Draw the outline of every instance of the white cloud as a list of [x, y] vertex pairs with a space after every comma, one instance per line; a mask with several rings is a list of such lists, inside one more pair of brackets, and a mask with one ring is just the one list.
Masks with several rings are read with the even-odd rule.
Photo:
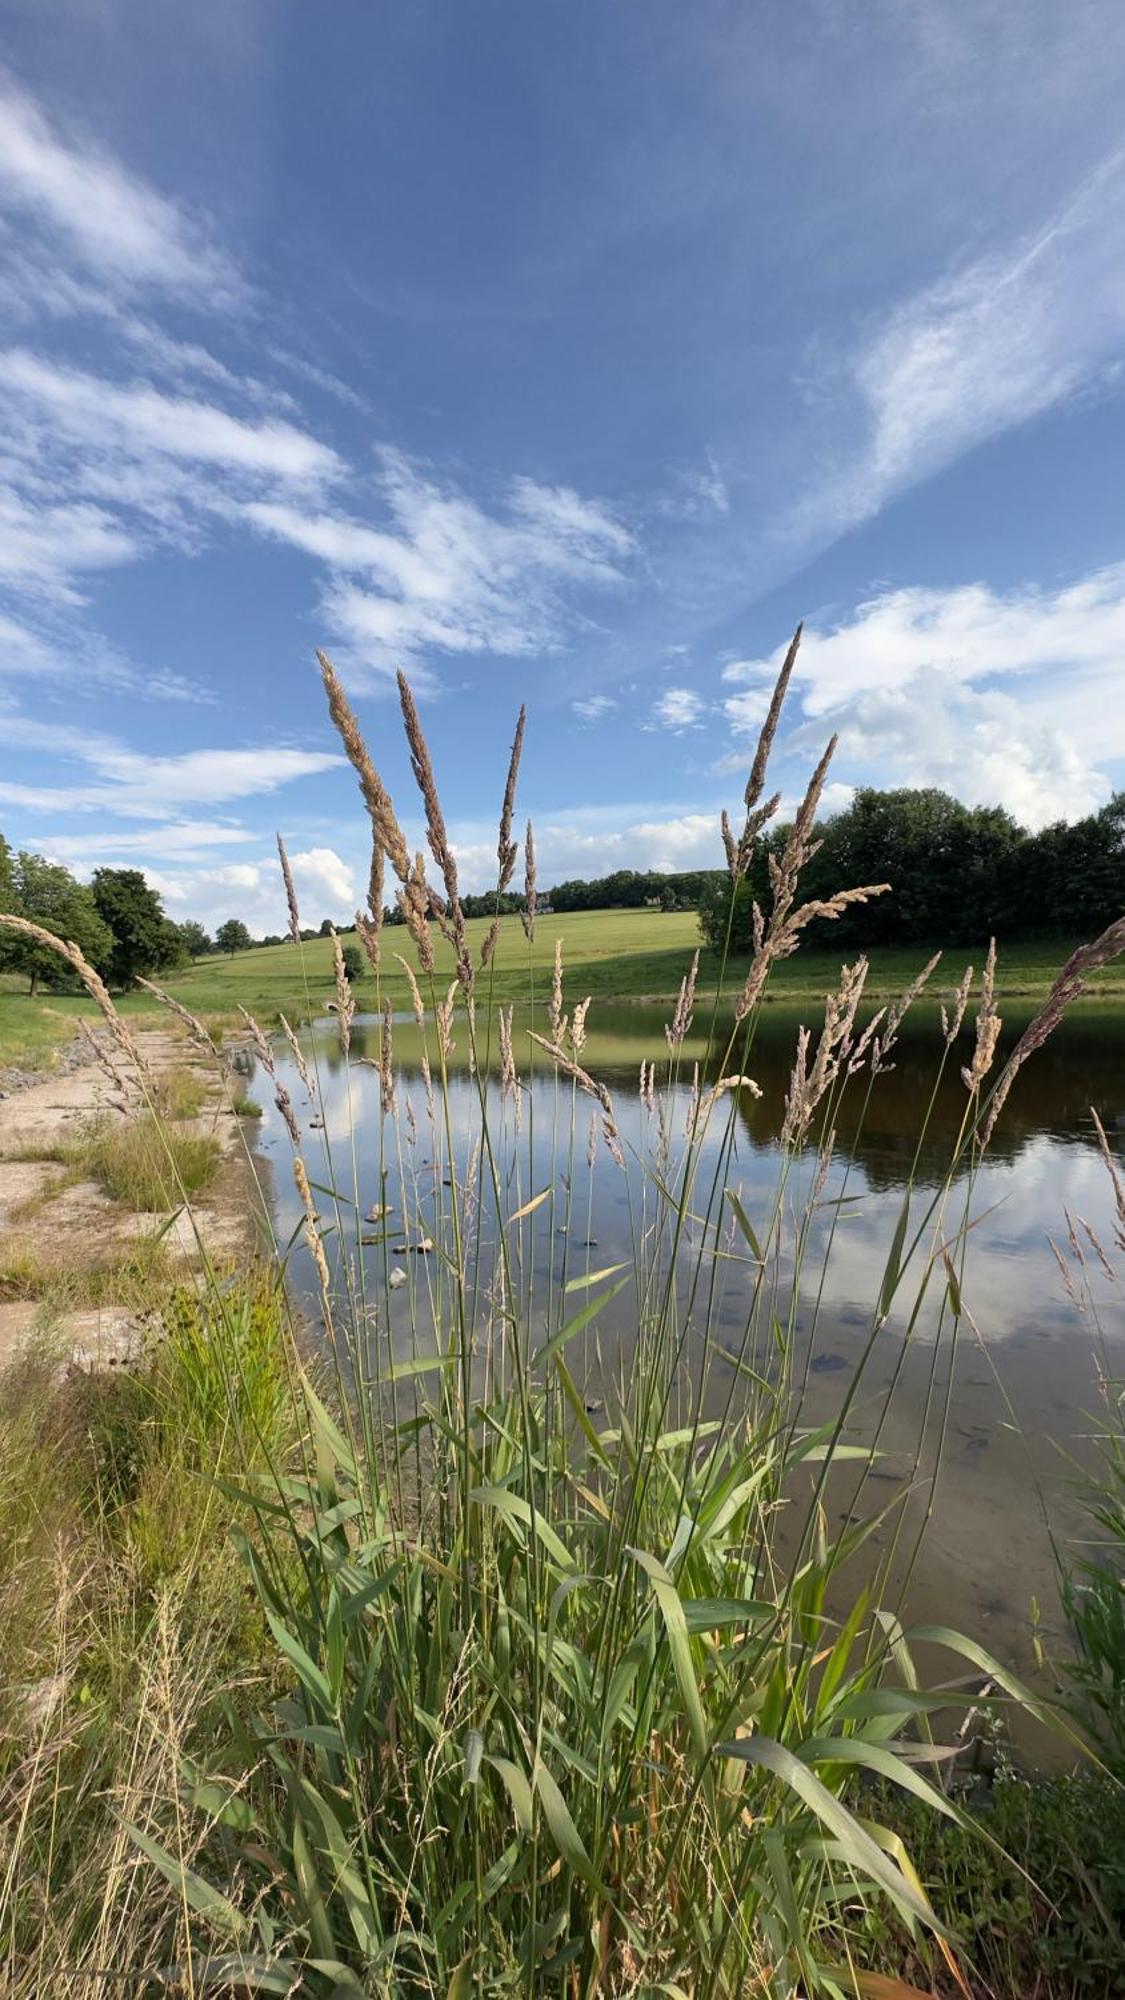
[[323, 600], [324, 613], [356, 663], [387, 671], [425, 647], [449, 653], [491, 652], [512, 656], [554, 649], [563, 641], [565, 589], [619, 586], [625, 578], [619, 562], [633, 550], [633, 536], [603, 505], [564, 488], [540, 486], [523, 477], [512, 482], [504, 514], [491, 512], [459, 491], [428, 476], [398, 451], [380, 453], [379, 488], [389, 525], [381, 528], [335, 512], [310, 513], [278, 501], [250, 501], [242, 512], [261, 533], [296, 546], [327, 565], [331, 575]]
[[[146, 878], [161, 895], [174, 920], [195, 919], [211, 930], [232, 915], [244, 921], [255, 935], [282, 934], [289, 924], [284, 892], [275, 856], [261, 861], [245, 861], [195, 869], [145, 869]], [[304, 924], [316, 928], [326, 916], [341, 925], [354, 921], [356, 894], [354, 870], [335, 850], [318, 846], [289, 855]]]
[[205, 858], [214, 848], [252, 844], [261, 837], [243, 827], [207, 821], [179, 820], [168, 823], [125, 828], [107, 827], [79, 835], [32, 834], [26, 839], [27, 848], [89, 872], [91, 851], [97, 851], [98, 864], [128, 857], [155, 864], [167, 861], [184, 862]]
[[581, 720], [587, 722], [596, 722], [617, 709], [618, 704], [615, 699], [604, 694], [596, 694], [592, 696], [574, 700], [571, 704], [572, 711]]
[[1033, 235], [1000, 251], [980, 257], [904, 302], [870, 333], [848, 360], [843, 384], [834, 361], [823, 386], [850, 401], [861, 430], [836, 474], [821, 475], [798, 511], [798, 530], [835, 532], [878, 511], [888, 498], [993, 436], [1035, 417], [1103, 376], [1125, 353], [1125, 150], [1114, 153]]
[[232, 304], [244, 291], [228, 259], [210, 242], [204, 226], [179, 205], [127, 171], [111, 154], [84, 137], [62, 134], [32, 97], [10, 81], [0, 87], [0, 198], [60, 239], [102, 280], [128, 288], [151, 287], [210, 307]]
[[344, 761], [339, 754], [272, 745], [194, 750], [171, 756], [147, 755], [133, 750], [108, 736], [6, 710], [1, 720], [6, 741], [66, 761], [76, 762], [93, 776], [63, 785], [0, 781], [0, 800], [32, 812], [103, 812], [127, 818], [177, 819], [184, 808], [195, 805], [219, 805], [271, 793], [290, 781], [336, 767]]
[[[1104, 766], [1125, 756], [1125, 706], [1120, 697], [1125, 659], [1125, 567], [1122, 563], [1053, 590], [1031, 587], [999, 593], [979, 583], [945, 590], [910, 588], [888, 591], [860, 605], [851, 618], [826, 631], [806, 627], [794, 684], [806, 717], [827, 720], [842, 734], [841, 753], [883, 785], [901, 782], [937, 784], [972, 802], [1003, 803], [1028, 824], [1081, 815], [1103, 800], [1109, 788]], [[784, 653], [781, 645], [769, 659], [733, 661], [724, 670], [725, 681], [748, 684], [724, 704], [734, 727], [752, 731]]]
[[688, 688], [673, 687], [666, 690], [653, 705], [651, 726], [670, 730], [677, 733], [700, 726], [708, 705], [700, 694]]
[[0, 381], [14, 404], [48, 419], [54, 438], [90, 451], [110, 449], [135, 462], [151, 454], [281, 481], [318, 482], [335, 477], [342, 469], [334, 451], [295, 426], [279, 420], [247, 421], [206, 402], [164, 394], [143, 382], [121, 384], [42, 360], [23, 349], [0, 352]]

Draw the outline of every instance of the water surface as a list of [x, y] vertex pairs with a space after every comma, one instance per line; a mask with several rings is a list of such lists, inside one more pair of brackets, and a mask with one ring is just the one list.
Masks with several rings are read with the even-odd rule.
[[[1049, 1239], [1067, 1249], [1068, 1216], [1112, 1242], [1112, 1191], [1096, 1144], [1090, 1107], [1096, 1107], [1118, 1154], [1125, 1138], [1125, 1010], [1093, 1003], [1077, 1011], [1018, 1079], [983, 1163], [957, 1174], [943, 1214], [951, 1241], [971, 1211], [963, 1291], [976, 1331], [962, 1324], [955, 1343], [938, 1283], [912, 1316], [916, 1285], [907, 1281], [874, 1337], [871, 1312], [909, 1183], [912, 1230], [938, 1199], [966, 1102], [959, 1071], [972, 1043], [964, 1037], [940, 1071], [941, 1032], [936, 1009], [918, 1009], [903, 1032], [890, 1074], [852, 1079], [835, 1118], [836, 1140], [799, 1279], [784, 1255], [775, 1274], [794, 1340], [793, 1369], [804, 1386], [803, 1421], [835, 1419], [864, 1360], [846, 1431], [857, 1444], [878, 1435], [881, 1456], [858, 1497], [849, 1473], [834, 1474], [827, 1496], [835, 1516], [878, 1512], [909, 1487], [906, 1507], [875, 1532], [875, 1549], [896, 1533], [900, 1573], [924, 1524], [926, 1536], [910, 1577], [907, 1610], [970, 1632], [1018, 1666], [1030, 1666], [1033, 1607], [1057, 1621], [1055, 1572], [1044, 1506], [1062, 1543], [1080, 1531], [1068, 1454], [1084, 1457], [1100, 1370], [1125, 1375], [1125, 1318], [1109, 1281], [1097, 1275], [1098, 1325], [1068, 1295]], [[557, 1083], [516, 1022], [515, 1046], [523, 1084], [519, 1121], [491, 1066], [487, 1088], [507, 1214], [546, 1187], [551, 1193], [523, 1226], [536, 1315], [569, 1279], [631, 1258], [634, 1241], [660, 1213], [661, 1119], [639, 1095], [641, 1059], [668, 1058], [660, 1012], [643, 1006], [599, 1004], [583, 1061], [612, 1091], [626, 1170], [612, 1160], [588, 1099]], [[360, 1211], [384, 1201], [392, 1207], [388, 1241], [372, 1226], [364, 1255], [378, 1273], [388, 1258], [409, 1280], [389, 1297], [391, 1347], [402, 1355], [434, 1281], [432, 1263], [396, 1246], [428, 1233], [447, 1199], [445, 1142], [434, 1140], [420, 1068], [421, 1034], [408, 1019], [394, 1024], [401, 1157], [382, 1153], [378, 1070], [378, 1023], [357, 1020], [348, 1070], [330, 1018], [305, 1032], [305, 1049], [318, 1077], [319, 1105], [310, 1107], [291, 1056], [279, 1050], [278, 1069], [304, 1124], [319, 1110], [324, 1126], [308, 1133], [305, 1152], [315, 1179], [355, 1194]], [[798, 1024], [812, 1009], [777, 1005], [765, 1009], [745, 1066], [763, 1092], [740, 1091], [724, 1176], [758, 1229], [765, 1229], [778, 1191], [780, 1124]], [[687, 1374], [705, 1373], [709, 1408], [737, 1401], [752, 1278], [743, 1240], [731, 1228], [727, 1256], [709, 1264], [710, 1312], [693, 1311], [684, 1348]], [[631, 1313], [614, 1301], [599, 1320], [597, 1348], [580, 1357], [592, 1405], [630, 1368]], [[453, 1155], [463, 1176], [479, 1126], [479, 1081], [468, 1073], [462, 1021], [447, 1095]], [[277, 1163], [274, 1192], [278, 1236], [287, 1242], [301, 1220], [288, 1166], [289, 1139], [261, 1080], [262, 1147]], [[698, 1014], [674, 1082], [662, 1081], [663, 1122], [674, 1159], [710, 1024]], [[723, 1143], [724, 1119], [715, 1116], [702, 1150], [695, 1206], [702, 1206]], [[798, 1214], [817, 1168], [813, 1147], [791, 1166], [785, 1201]], [[1007, 1007], [1004, 1044], [1009, 1047], [1033, 1010], [1027, 1003]], [[316, 1296], [304, 1251], [291, 1264], [296, 1284]], [[343, 1207], [341, 1238], [354, 1237], [352, 1208]]]

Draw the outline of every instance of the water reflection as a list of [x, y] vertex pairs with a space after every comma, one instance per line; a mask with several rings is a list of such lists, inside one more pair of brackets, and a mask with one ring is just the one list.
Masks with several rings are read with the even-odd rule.
[[[1068, 1298], [1047, 1238], [1063, 1236], [1067, 1209], [1111, 1239], [1112, 1193], [1093, 1139], [1090, 1106], [1096, 1106], [1116, 1147], [1125, 1128], [1125, 1012], [1095, 1005], [1077, 1013], [1018, 1078], [990, 1148], [971, 1185], [963, 1167], [943, 1217], [950, 1236], [973, 1213], [964, 1291], [977, 1329], [952, 1342], [939, 1283], [908, 1326], [914, 1286], [907, 1284], [872, 1340], [872, 1308], [908, 1181], [913, 1177], [912, 1230], [937, 1198], [966, 1105], [960, 1071], [972, 1038], [952, 1051], [941, 1073], [938, 1010], [918, 1010], [902, 1033], [889, 1074], [853, 1079], [835, 1117], [836, 1144], [797, 1281], [789, 1243], [773, 1274], [781, 1312], [792, 1333], [810, 1421], [834, 1417], [869, 1345], [870, 1354], [847, 1426], [850, 1440], [868, 1441], [880, 1425], [879, 1503], [907, 1488], [910, 1533], [933, 1501], [924, 1557], [911, 1587], [916, 1609], [972, 1631], [1025, 1667], [1029, 1664], [1029, 1602], [1055, 1600], [1054, 1564], [1035, 1489], [1042, 1482], [1063, 1539], [1076, 1522], [1059, 1445], [1074, 1451], [1095, 1402], [1094, 1333]], [[667, 1132], [675, 1145], [690, 1115], [695, 1065], [709, 1078], [707, 1026], [698, 1022], [658, 1113], [638, 1092], [640, 1060], [668, 1054], [655, 1010], [602, 1005], [583, 1060], [611, 1088], [628, 1167], [622, 1172], [608, 1154], [588, 1100], [559, 1087], [515, 1027], [525, 1089], [518, 1108], [499, 1091], [497, 1048], [483, 1062], [507, 1215], [546, 1187], [551, 1193], [524, 1227], [533, 1247], [532, 1323], [567, 1280], [631, 1257], [637, 1234], [653, 1227], [662, 1202], [651, 1175]], [[315, 1180], [343, 1187], [361, 1212], [389, 1202], [394, 1220], [389, 1243], [377, 1228], [365, 1253], [382, 1272], [388, 1255], [408, 1278], [386, 1301], [391, 1349], [399, 1354], [435, 1283], [434, 1264], [396, 1246], [440, 1231], [449, 1155], [428, 1122], [420, 1033], [410, 1019], [395, 1022], [400, 1151], [385, 1155], [379, 1095], [377, 1023], [355, 1023], [351, 1069], [344, 1067], [331, 1020], [308, 1032], [305, 1043], [318, 1078], [319, 1105], [308, 1105], [292, 1060], [281, 1051], [277, 1068], [306, 1124], [316, 1109], [324, 1126], [309, 1133], [306, 1155]], [[764, 1234], [778, 1189], [778, 1134], [801, 1010], [766, 1008], [744, 1066], [763, 1093], [739, 1092], [723, 1176]], [[746, 1335], [751, 1269], [732, 1232], [708, 1279], [712, 1305], [707, 1328], [687, 1322], [686, 1352], [712, 1407], [725, 1406]], [[448, 1093], [449, 1153], [464, 1176], [480, 1126], [479, 1081], [468, 1073], [462, 1025]], [[301, 1220], [288, 1169], [289, 1139], [264, 1090], [262, 1146], [279, 1164], [274, 1183], [278, 1234], [286, 1242]], [[637, 1313], [627, 1294], [598, 1321], [598, 1367], [607, 1380], [628, 1379]], [[817, 1165], [813, 1149], [791, 1167], [785, 1201], [799, 1215]], [[719, 1117], [703, 1146], [698, 1186], [707, 1187], [725, 1140]], [[1003, 1049], [1012, 1046], [1033, 1010], [1008, 1006]], [[855, 1497], [834, 1475], [832, 1504], [844, 1515]], [[314, 1297], [316, 1288], [298, 1250], [293, 1276]], [[1111, 1343], [1122, 1327], [1111, 1306], [1103, 1323]], [[489, 1313], [485, 1286], [478, 1301], [483, 1329]]]

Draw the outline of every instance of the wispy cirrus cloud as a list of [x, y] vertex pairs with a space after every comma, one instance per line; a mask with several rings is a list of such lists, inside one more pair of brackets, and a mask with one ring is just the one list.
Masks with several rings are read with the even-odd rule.
[[10, 79], [0, 79], [0, 191], [9, 207], [31, 219], [96, 278], [97, 283], [127, 290], [153, 289], [214, 309], [228, 307], [246, 295], [243, 281], [202, 220], [134, 174], [127, 173], [118, 160], [88, 136], [63, 129], [48, 117], [41, 104]]
[[393, 449], [379, 451], [380, 525], [337, 511], [310, 512], [279, 501], [250, 501], [242, 511], [259, 533], [303, 550], [329, 568], [322, 607], [353, 665], [385, 673], [429, 648], [448, 654], [491, 652], [514, 657], [557, 648], [575, 611], [574, 592], [621, 587], [635, 543], [631, 530], [602, 503], [563, 487], [542, 485], [521, 476], [512, 482], [499, 507], [490, 509]]
[[1125, 353], [1125, 148], [1112, 153], [1035, 231], [960, 266], [872, 322], [851, 352], [815, 371], [822, 409], [836, 408], [849, 435], [799, 506], [789, 528], [801, 535], [833, 534], [872, 516], [895, 494], [940, 470], [978, 445], [1047, 411], [1114, 374]]
[[571, 710], [579, 720], [589, 723], [600, 721], [617, 709], [618, 703], [615, 698], [604, 694], [596, 694], [591, 696], [576, 699], [571, 702]]

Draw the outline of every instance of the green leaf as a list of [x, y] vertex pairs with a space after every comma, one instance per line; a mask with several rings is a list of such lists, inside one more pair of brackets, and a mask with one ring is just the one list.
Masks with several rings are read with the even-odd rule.
[[852, 1867], [878, 1884], [922, 1922], [932, 1928], [934, 1914], [854, 1817], [801, 1759], [775, 1739], [754, 1735], [718, 1745], [718, 1754], [764, 1768], [790, 1788], [839, 1841]]
[[533, 1358], [532, 1366], [536, 1368], [550, 1358], [589, 1324], [613, 1298], [617, 1296], [630, 1280], [624, 1278], [592, 1300], [555, 1332]]
[[135, 1844], [160, 1871], [189, 1907], [227, 1934], [237, 1938], [247, 1935], [249, 1927], [247, 1918], [218, 1890], [171, 1854], [153, 1838], [129, 1821], [122, 1820], [121, 1824]]
[[765, 1260], [761, 1245], [739, 1197], [729, 1187], [724, 1190], [726, 1198], [732, 1209], [739, 1227], [759, 1264], [764, 1264]]
[[593, 1285], [625, 1268], [626, 1264], [622, 1262], [573, 1278], [566, 1283], [563, 1289], [567, 1294]]
[[606, 1893], [593, 1867], [562, 1794], [553, 1776], [540, 1760], [536, 1766], [534, 1788], [541, 1800], [549, 1829], [559, 1853], [575, 1874], [600, 1893]]
[[468, 1497], [479, 1504], [486, 1505], [532, 1529], [560, 1567], [569, 1570], [576, 1569], [575, 1559], [539, 1511], [533, 1512], [527, 1500], [521, 1495], [515, 1494], [500, 1486], [488, 1486], [471, 1489]]
[[950, 1817], [958, 1826], [966, 1823], [963, 1816], [945, 1795], [932, 1786], [912, 1767], [887, 1747], [858, 1737], [810, 1739], [800, 1746], [800, 1757], [808, 1763], [842, 1762], [861, 1766], [914, 1794], [932, 1809]]
[[697, 1752], [705, 1757], [709, 1746], [709, 1737], [693, 1666], [685, 1611], [674, 1581], [659, 1560], [647, 1552], [631, 1547], [626, 1551], [644, 1570], [651, 1582], [664, 1624], [675, 1674]]
[[335, 1705], [327, 1678], [294, 1636], [270, 1608], [265, 1606], [266, 1617], [277, 1643], [292, 1665], [305, 1689], [322, 1708], [332, 1712]]
[[901, 1276], [902, 1268], [902, 1257], [909, 1220], [910, 1204], [909, 1189], [904, 1197], [885, 1269], [876, 1315], [879, 1322], [886, 1318]]
[[489, 1755], [486, 1761], [498, 1772], [508, 1792], [517, 1823], [523, 1832], [531, 1835], [534, 1823], [533, 1797], [530, 1784], [524, 1772], [510, 1760], [496, 1755]]

